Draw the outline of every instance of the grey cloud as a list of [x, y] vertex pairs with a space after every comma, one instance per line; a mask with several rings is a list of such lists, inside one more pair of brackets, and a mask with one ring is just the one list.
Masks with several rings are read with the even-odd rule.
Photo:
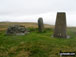
[[[0, 21], [3, 21], [1, 20], [6, 21], [27, 21], [25, 22], [29, 21], [36, 22], [37, 18], [41, 16], [42, 17], [44, 18], [44, 22], [49, 24], [52, 23], [50, 24], [55, 24], [55, 19], [57, 11], [58, 12], [66, 12], [67, 14], [67, 24], [69, 25], [76, 26], [75, 20], [76, 22], [75, 17], [76, 19], [76, 9], [75, 4], [76, 6], [76, 0], [0, 0]], [[53, 14], [54, 11], [55, 14]], [[49, 13], [51, 14], [48, 14]], [[51, 15], [52, 14], [54, 15]]]
[[[12, 13], [19, 14], [27, 14], [25, 15], [30, 14], [36, 14], [49, 12], [54, 11], [75, 11], [76, 10], [75, 5], [76, 5], [76, 1], [74, 0], [0, 0], [0, 12], [7, 12], [10, 14], [14, 14]], [[0, 13], [1, 16], [2, 13]], [[6, 13], [4, 13], [4, 14], [5, 14]]]

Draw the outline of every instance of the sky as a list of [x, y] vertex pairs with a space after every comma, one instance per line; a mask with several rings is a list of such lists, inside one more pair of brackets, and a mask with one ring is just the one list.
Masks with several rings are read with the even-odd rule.
[[41, 17], [43, 18], [45, 24], [55, 25], [56, 18], [57, 12], [65, 12], [66, 14], [67, 27], [68, 26], [75, 26], [76, 28], [76, 9], [75, 4], [76, 6], [76, 0], [0, 0], [0, 21], [4, 21], [19, 22], [36, 22], [37, 23], [38, 18]]

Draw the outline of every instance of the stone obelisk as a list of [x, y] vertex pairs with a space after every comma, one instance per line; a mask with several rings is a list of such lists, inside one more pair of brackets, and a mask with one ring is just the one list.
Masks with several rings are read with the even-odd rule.
[[66, 31], [66, 13], [64, 12], [58, 12], [57, 15], [56, 20], [54, 33], [54, 37], [61, 38], [67, 38]]

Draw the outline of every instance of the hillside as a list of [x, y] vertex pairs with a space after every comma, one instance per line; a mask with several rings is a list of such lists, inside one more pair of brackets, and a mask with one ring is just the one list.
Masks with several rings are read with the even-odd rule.
[[[67, 28], [67, 34], [70, 35], [70, 39], [64, 39], [56, 38], [52, 37], [54, 30], [54, 26], [52, 26], [45, 24], [45, 28], [46, 26], [45, 31], [46, 32], [40, 33], [38, 32], [37, 25], [36, 23], [12, 23], [8, 22], [10, 23], [0, 23], [0, 30], [1, 28], [0, 33], [0, 57], [59, 57], [60, 55], [59, 56], [60, 51], [67, 52], [72, 52], [76, 51], [76, 28]], [[13, 25], [11, 24], [18, 24], [23, 25], [28, 28], [30, 29], [28, 30], [32, 31], [28, 34], [23, 36], [13, 36], [15, 35], [11, 36], [5, 35], [5, 30], [9, 25]]]
[[[27, 22], [0, 22], [0, 30], [4, 30], [8, 28], [8, 26], [14, 25], [18, 25], [16, 24], [21, 25], [22, 25], [26, 27], [27, 28], [37, 28], [38, 27], [37, 23], [33, 23], [29, 22], [31, 23]], [[54, 26], [52, 25], [45, 24], [45, 26], [44, 24], [45, 28], [54, 28]]]

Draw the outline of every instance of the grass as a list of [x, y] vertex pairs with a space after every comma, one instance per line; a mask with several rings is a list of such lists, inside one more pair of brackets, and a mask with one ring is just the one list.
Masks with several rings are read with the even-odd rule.
[[53, 28], [46, 28], [44, 33], [39, 33], [37, 28], [28, 28], [32, 31], [28, 34], [23, 36], [9, 36], [5, 35], [5, 30], [0, 31], [0, 57], [59, 57], [59, 53], [60, 51], [67, 52], [74, 52], [75, 51], [76, 53], [76, 37], [75, 36], [76, 30], [72, 28], [68, 28], [67, 30], [67, 34], [71, 36], [70, 39], [66, 39], [56, 38], [51, 37], [53, 34]]

